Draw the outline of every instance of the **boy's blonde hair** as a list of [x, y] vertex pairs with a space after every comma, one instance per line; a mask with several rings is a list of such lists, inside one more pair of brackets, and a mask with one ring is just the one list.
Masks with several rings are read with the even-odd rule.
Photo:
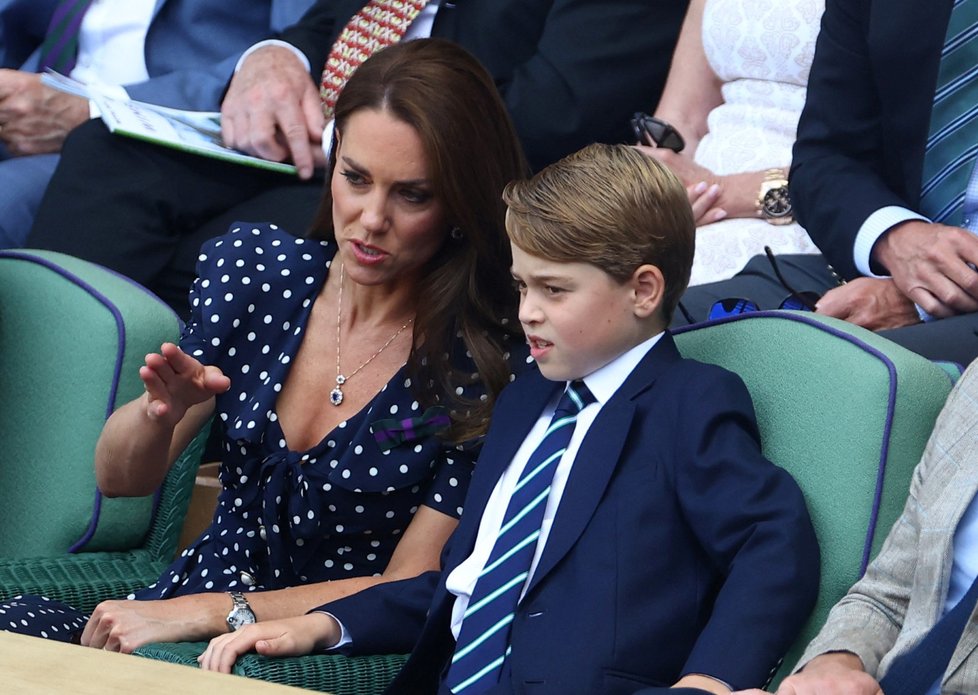
[[655, 264], [662, 272], [666, 283], [661, 310], [667, 325], [688, 284], [694, 251], [695, 225], [685, 187], [666, 167], [632, 147], [621, 145], [593, 144], [545, 168], [528, 180], [514, 181], [506, 187], [502, 197], [507, 205], [506, 229], [511, 241], [526, 253], [556, 262], [584, 262], [600, 268], [619, 282], [624, 282], [643, 264]]

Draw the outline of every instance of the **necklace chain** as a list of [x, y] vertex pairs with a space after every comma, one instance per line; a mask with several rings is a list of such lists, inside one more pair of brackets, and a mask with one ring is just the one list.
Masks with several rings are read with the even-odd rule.
[[345, 266], [341, 264], [340, 269], [340, 283], [336, 327], [336, 370], [335, 385], [329, 395], [330, 403], [335, 406], [341, 405], [344, 399], [342, 389], [343, 385], [356, 375], [396, 340], [399, 335], [414, 321], [413, 317], [407, 321], [374, 353], [347, 376], [343, 375], [341, 371], [341, 349], [340, 345], [341, 335], [341, 324], [343, 293], [345, 273]]

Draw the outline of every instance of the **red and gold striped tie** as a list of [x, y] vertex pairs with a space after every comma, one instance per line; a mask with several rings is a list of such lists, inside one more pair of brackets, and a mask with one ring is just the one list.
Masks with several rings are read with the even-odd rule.
[[376, 51], [399, 41], [417, 16], [427, 4], [429, 0], [371, 0], [360, 11], [351, 18], [333, 45], [323, 70], [321, 84], [321, 94], [324, 114], [328, 120], [332, 118], [337, 98], [344, 85], [359, 65]]

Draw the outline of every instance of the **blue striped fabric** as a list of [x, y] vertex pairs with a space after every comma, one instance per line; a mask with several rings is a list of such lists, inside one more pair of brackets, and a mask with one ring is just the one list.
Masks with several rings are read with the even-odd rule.
[[554, 472], [570, 441], [579, 412], [595, 399], [582, 381], [575, 381], [570, 384], [560, 400], [544, 438], [531, 455], [510, 498], [500, 530], [486, 564], [479, 576], [463, 618], [458, 641], [446, 682], [452, 692], [473, 695], [483, 692], [497, 683], [505, 658], [509, 652], [509, 629], [520, 596], [527, 579], [539, 536]]
[[978, 118], [978, 51], [978, 0], [954, 0], [941, 60], [924, 163], [921, 194], [921, 211], [933, 220], [953, 225], [962, 224], [961, 210], [966, 188], [978, 150]]

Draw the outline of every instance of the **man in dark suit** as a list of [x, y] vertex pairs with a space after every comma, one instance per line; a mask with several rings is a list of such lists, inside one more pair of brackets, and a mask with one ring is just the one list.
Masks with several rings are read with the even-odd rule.
[[[507, 189], [507, 228], [512, 244], [514, 278], [521, 294], [519, 317], [536, 364], [500, 394], [458, 525], [442, 556], [442, 572], [372, 587], [297, 619], [259, 623], [214, 640], [201, 662], [205, 667], [228, 671], [236, 655], [257, 646], [264, 655], [334, 645], [355, 654], [413, 653], [388, 693], [458, 693], [621, 694], [673, 685], [717, 693], [764, 683], [806, 619], [818, 588], [818, 548], [801, 492], [788, 474], [763, 458], [751, 400], [741, 380], [721, 368], [682, 358], [665, 328], [691, 271], [694, 226], [684, 187], [662, 165], [628, 146], [594, 145]], [[573, 431], [559, 447], [546, 448], [562, 427]], [[560, 406], [572, 391], [578, 408], [565, 412]]]
[[[42, 84], [39, 73], [48, 63], [87, 85], [90, 90], [181, 109], [214, 110], [220, 105], [228, 75], [243, 51], [260, 38], [296, 22], [313, 0], [248, 0], [231, 5], [218, 0], [158, 1], [134, 4], [125, 0], [105, 0], [82, 12], [77, 53], [82, 62], [74, 66], [75, 51], [63, 54], [70, 57], [65, 65], [43, 60], [47, 55], [45, 43], [52, 17], [66, 16], [65, 3], [54, 0], [0, 0], [0, 243], [0, 248], [23, 246], [43, 194], [55, 167], [66, 134], [92, 117], [90, 102], [81, 96], [68, 94]], [[57, 27], [50, 35], [61, 36], [62, 27]]]
[[[538, 168], [592, 141], [622, 141], [629, 138], [628, 121], [632, 112], [658, 100], [687, 2], [668, 0], [461, 0], [429, 4], [408, 31], [407, 39], [430, 34], [455, 40], [473, 53], [489, 69], [504, 98], [531, 163]], [[307, 226], [319, 196], [321, 181], [311, 183], [175, 153], [111, 137], [93, 124], [71, 138], [27, 245], [65, 252], [102, 263], [142, 282], [183, 313], [197, 251], [203, 241], [225, 230], [236, 219], [272, 220], [297, 233]], [[321, 159], [320, 140], [324, 123], [319, 106], [318, 83], [326, 55], [348, 20], [364, 5], [363, 0], [319, 0], [300, 22], [279, 36], [300, 53], [281, 45], [264, 46], [245, 59], [231, 82], [222, 109], [225, 139], [231, 145], [268, 158], [294, 160], [303, 180], [312, 177], [315, 163]]]
[[[913, 0], [828, 0], [809, 81], [807, 103], [800, 120], [791, 173], [791, 198], [799, 220], [825, 255], [779, 257], [779, 267], [793, 288], [824, 293], [817, 310], [870, 328], [924, 355], [969, 364], [978, 354], [978, 275], [968, 264], [978, 264], [978, 238], [961, 228], [960, 208], [955, 216], [934, 221], [920, 213], [923, 165], [940, 64], [952, 2]], [[690, 289], [682, 302], [694, 319], [703, 319], [713, 301], [727, 297], [746, 297], [772, 308], [786, 295], [766, 258], [752, 260], [743, 273], [730, 280]], [[978, 49], [967, 45], [960, 50], [973, 52], [971, 64], [978, 62]], [[923, 312], [934, 320], [919, 321]], [[975, 142], [963, 144], [961, 154]]]

